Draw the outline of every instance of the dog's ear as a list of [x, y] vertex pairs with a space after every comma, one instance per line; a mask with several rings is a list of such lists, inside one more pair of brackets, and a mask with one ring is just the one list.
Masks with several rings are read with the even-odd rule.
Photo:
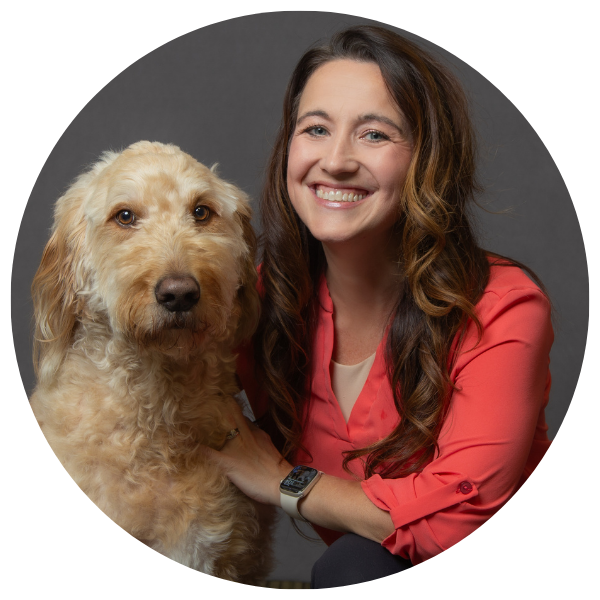
[[256, 236], [251, 223], [251, 213], [248, 203], [238, 205], [235, 216], [241, 226], [244, 240], [248, 249], [244, 256], [242, 268], [241, 283], [237, 293], [237, 302], [240, 313], [235, 338], [235, 347], [252, 336], [258, 323], [260, 307], [260, 299], [256, 288], [257, 280], [257, 273], [255, 264], [256, 250]]
[[81, 250], [85, 237], [85, 222], [82, 203], [93, 175], [89, 172], [80, 176], [57, 202], [55, 207], [53, 231], [43, 253], [41, 261], [32, 283], [32, 293], [35, 323], [34, 346], [34, 366], [39, 383], [52, 377], [56, 374], [70, 344], [81, 302], [78, 292], [81, 286], [81, 271], [76, 263], [82, 256]]

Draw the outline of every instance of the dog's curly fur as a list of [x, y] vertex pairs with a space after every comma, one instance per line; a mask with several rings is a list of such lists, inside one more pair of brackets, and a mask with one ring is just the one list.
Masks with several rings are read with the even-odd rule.
[[[89, 170], [81, 175], [56, 203], [54, 228], [32, 286], [36, 327], [34, 357], [39, 381], [30, 401], [38, 422], [55, 453], [82, 490], [121, 527], [159, 552], [190, 567], [223, 578], [258, 585], [269, 571], [272, 514], [240, 493], [214, 465], [206, 460], [201, 445], [222, 448], [228, 428], [227, 414], [236, 391], [234, 347], [253, 333], [259, 311], [254, 261], [255, 239], [250, 223], [250, 207], [244, 194], [175, 146], [140, 141], [120, 153], [108, 152]], [[189, 310], [169, 311], [157, 301], [156, 288], [167, 277], [190, 277], [200, 285], [200, 300]], [[199, 206], [208, 208], [210, 217], [200, 221], [194, 211]]]

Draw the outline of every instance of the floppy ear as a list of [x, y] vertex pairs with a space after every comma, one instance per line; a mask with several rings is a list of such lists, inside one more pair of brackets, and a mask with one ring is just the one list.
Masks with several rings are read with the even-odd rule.
[[52, 235], [44, 250], [41, 261], [32, 283], [32, 293], [35, 323], [34, 346], [34, 366], [39, 382], [52, 377], [56, 374], [70, 344], [76, 323], [81, 301], [77, 293], [81, 284], [78, 280], [76, 265], [77, 257], [81, 257], [81, 251], [85, 237], [85, 223], [82, 207], [82, 202], [92, 175], [87, 173], [78, 178], [64, 195], [56, 203]]
[[256, 248], [256, 236], [251, 224], [251, 214], [249, 205], [240, 203], [236, 212], [235, 217], [241, 226], [244, 240], [248, 249], [243, 258], [240, 286], [237, 293], [237, 303], [239, 307], [240, 314], [234, 342], [236, 346], [252, 336], [258, 323], [260, 307], [260, 299], [256, 289], [257, 279], [257, 273], [255, 264]]

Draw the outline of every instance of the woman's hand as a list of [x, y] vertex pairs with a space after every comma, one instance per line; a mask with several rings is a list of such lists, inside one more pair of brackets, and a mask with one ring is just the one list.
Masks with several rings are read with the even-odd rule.
[[206, 446], [205, 451], [211, 460], [221, 467], [230, 481], [249, 497], [259, 502], [279, 506], [280, 502], [279, 482], [292, 470], [292, 465], [285, 460], [273, 444], [268, 434], [261, 430], [244, 416], [238, 404], [233, 402], [229, 417], [231, 430], [235, 429], [239, 430], [239, 435], [226, 441], [220, 452]]

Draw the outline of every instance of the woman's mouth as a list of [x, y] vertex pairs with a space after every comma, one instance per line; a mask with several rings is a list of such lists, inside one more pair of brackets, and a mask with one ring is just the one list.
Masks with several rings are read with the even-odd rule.
[[370, 193], [366, 190], [357, 188], [337, 188], [320, 185], [316, 185], [314, 188], [315, 193], [318, 198], [330, 201], [339, 202], [357, 202], [365, 198]]

